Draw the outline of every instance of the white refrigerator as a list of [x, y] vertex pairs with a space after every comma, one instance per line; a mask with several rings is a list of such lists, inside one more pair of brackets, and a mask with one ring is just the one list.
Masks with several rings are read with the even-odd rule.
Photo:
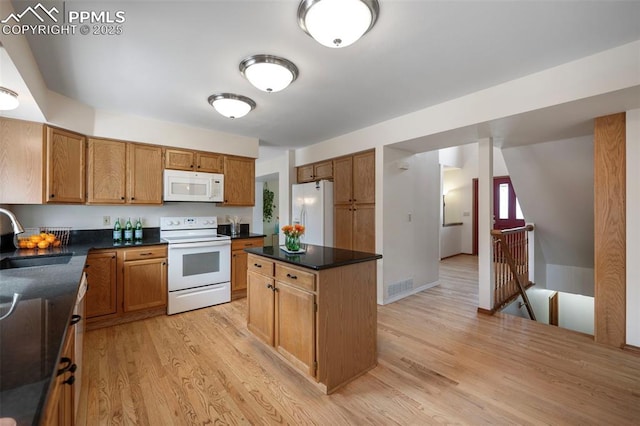
[[293, 224], [299, 223], [305, 226], [305, 232], [301, 238], [301, 243], [333, 247], [333, 182], [322, 180], [321, 181], [302, 184], [296, 184], [292, 185], [292, 210]]

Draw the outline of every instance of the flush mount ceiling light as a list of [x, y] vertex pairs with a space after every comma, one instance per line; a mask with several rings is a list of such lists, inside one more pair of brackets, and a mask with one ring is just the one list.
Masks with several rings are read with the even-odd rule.
[[247, 97], [230, 93], [220, 93], [209, 96], [208, 101], [216, 110], [219, 113], [224, 116], [232, 119], [236, 118], [240, 118], [244, 116], [256, 107], [256, 103], [251, 99]]
[[298, 68], [289, 60], [279, 57], [271, 55], [260, 54], [251, 56], [242, 61], [239, 66], [240, 71], [249, 81], [252, 85], [261, 90], [267, 92], [277, 92], [284, 89], [298, 77]]
[[13, 110], [19, 106], [18, 94], [11, 90], [4, 87], [0, 87], [0, 110]]
[[298, 10], [298, 23], [303, 30], [322, 45], [333, 48], [339, 48], [348, 46], [355, 42], [373, 27], [379, 13], [379, 5], [377, 0], [303, 0], [300, 4]]

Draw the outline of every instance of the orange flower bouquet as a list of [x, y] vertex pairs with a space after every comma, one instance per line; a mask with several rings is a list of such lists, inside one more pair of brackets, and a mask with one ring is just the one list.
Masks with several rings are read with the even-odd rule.
[[281, 228], [285, 236], [285, 246], [287, 250], [292, 251], [300, 251], [300, 236], [304, 234], [305, 230], [305, 226], [298, 224], [293, 225], [286, 225]]

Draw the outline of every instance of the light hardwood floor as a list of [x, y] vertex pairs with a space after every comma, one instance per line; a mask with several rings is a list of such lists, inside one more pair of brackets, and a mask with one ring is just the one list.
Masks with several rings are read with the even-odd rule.
[[477, 313], [477, 262], [473, 256], [458, 256], [441, 262], [441, 285], [378, 309], [378, 336], [379, 366], [330, 396], [323, 395], [247, 331], [245, 317], [246, 299], [179, 315], [158, 317], [86, 333], [86, 345], [84, 389], [81, 395], [78, 424], [177, 425], [225, 424], [415, 425], [436, 424], [588, 424], [609, 425], [640, 424], [640, 356], [596, 344], [590, 336], [502, 314], [487, 316]]

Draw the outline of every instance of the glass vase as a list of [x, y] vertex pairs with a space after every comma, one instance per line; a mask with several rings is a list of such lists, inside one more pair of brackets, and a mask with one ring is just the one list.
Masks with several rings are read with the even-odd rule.
[[290, 251], [299, 251], [300, 249], [300, 236], [295, 236], [291, 235], [289, 236], [285, 236], [285, 247]]

